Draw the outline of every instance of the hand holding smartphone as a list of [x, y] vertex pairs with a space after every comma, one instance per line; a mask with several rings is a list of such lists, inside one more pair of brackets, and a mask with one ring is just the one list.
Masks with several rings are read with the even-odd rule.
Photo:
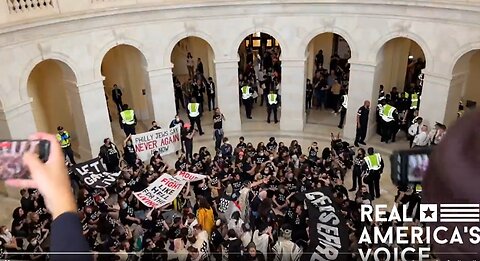
[[31, 176], [29, 170], [26, 166], [23, 161], [23, 156], [25, 152], [30, 152], [38, 155], [42, 162], [46, 162], [48, 159], [50, 148], [50, 142], [47, 140], [4, 140], [0, 142], [0, 180], [17, 179], [27, 179]]
[[[36, 188], [44, 198], [45, 203], [48, 210], [54, 219], [66, 212], [76, 213], [77, 209], [69, 178], [67, 169], [65, 165], [65, 157], [59, 143], [54, 135], [43, 133], [36, 133], [30, 137], [29, 141], [20, 140], [0, 142], [3, 146], [0, 150], [0, 159], [3, 157], [7, 158], [15, 157], [13, 170], [18, 166], [21, 166], [20, 174], [15, 171], [0, 171], [3, 179], [7, 179], [5, 183], [9, 186], [20, 188]], [[0, 163], [2, 167], [6, 166]]]

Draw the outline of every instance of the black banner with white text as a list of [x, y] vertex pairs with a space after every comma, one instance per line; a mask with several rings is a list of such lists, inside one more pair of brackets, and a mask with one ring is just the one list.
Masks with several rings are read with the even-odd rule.
[[335, 202], [333, 202], [333, 195], [328, 188], [319, 188], [321, 189], [309, 192], [304, 194], [304, 198], [309, 214], [309, 236], [310, 240], [308, 249], [304, 253], [302, 260], [318, 261], [322, 260], [335, 260], [340, 261], [345, 260], [349, 260], [351, 254], [348, 253], [349, 246], [348, 229], [344, 218]]
[[87, 185], [92, 188], [102, 188], [109, 187], [115, 184], [121, 172], [113, 173], [109, 173], [104, 166], [99, 157], [94, 159], [90, 160], [73, 166], [74, 173]]

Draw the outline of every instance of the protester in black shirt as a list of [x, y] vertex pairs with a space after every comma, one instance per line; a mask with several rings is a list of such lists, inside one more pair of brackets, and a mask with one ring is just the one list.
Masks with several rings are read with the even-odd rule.
[[278, 146], [278, 145], [274, 137], [270, 137], [269, 141], [266, 146], [266, 151], [267, 149], [268, 153], [272, 154], [273, 153], [277, 150]]
[[158, 123], [156, 121], [152, 121], [152, 127], [148, 130], [150, 131], [152, 131], [157, 130], [162, 128], [156, 124]]
[[186, 132], [186, 134], [184, 140], [185, 148], [186, 152], [186, 156], [187, 160], [191, 161], [193, 156], [193, 138], [195, 134], [196, 131], [193, 129], [188, 125], [184, 125]]
[[361, 187], [362, 183], [362, 174], [363, 174], [367, 171], [367, 167], [364, 159], [365, 155], [366, 154], [364, 149], [359, 147], [356, 157], [354, 158], [354, 162], [352, 174], [352, 182], [353, 186], [352, 187], [349, 191], [356, 191], [357, 187]]
[[233, 154], [233, 148], [231, 144], [230, 145], [229, 140], [226, 136], [224, 139], [223, 137], [223, 143], [221, 147], [220, 148], [221, 154], [222, 152], [223, 157], [229, 160], [232, 158]]
[[224, 136], [223, 127], [223, 122], [225, 119], [224, 115], [221, 113], [219, 108], [215, 108], [215, 111], [213, 117], [214, 138], [215, 140], [215, 150], [219, 150], [220, 148], [220, 146]]
[[99, 156], [103, 161], [107, 168], [107, 171], [111, 173], [117, 172], [121, 169], [119, 169], [120, 155], [119, 151], [116, 145], [111, 142], [109, 138], [105, 138], [107, 139], [104, 139], [104, 144], [100, 148]]
[[21, 208], [27, 212], [33, 211], [35, 209], [34, 202], [28, 190], [26, 189], [22, 189], [20, 192], [20, 193], [22, 197], [20, 203], [21, 201]]
[[123, 157], [124, 159], [130, 167], [136, 169], [137, 165], [136, 164], [137, 157], [134, 146], [133, 146], [131, 138], [131, 136], [130, 134], [124, 142], [124, 155]]
[[247, 148], [247, 144], [244, 141], [244, 137], [242, 136], [240, 137], [239, 138], [239, 142], [236, 147], [239, 150], [245, 150]]

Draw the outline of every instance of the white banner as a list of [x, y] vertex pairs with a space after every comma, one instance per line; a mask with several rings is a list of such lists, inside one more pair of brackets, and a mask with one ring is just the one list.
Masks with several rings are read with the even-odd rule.
[[161, 129], [139, 134], [132, 136], [132, 142], [136, 152], [139, 158], [143, 161], [149, 160], [155, 151], [159, 152], [161, 156], [173, 153], [181, 149], [181, 139], [180, 126], [178, 126], [168, 129]]
[[183, 171], [179, 171], [175, 177], [183, 179], [187, 181], [193, 182], [201, 180], [206, 178], [206, 176], [204, 175], [194, 173]]
[[145, 205], [151, 208], [156, 208], [164, 206], [173, 201], [178, 195], [181, 191], [183, 187], [186, 183], [186, 181], [182, 179], [178, 179], [168, 174], [164, 174], [152, 183], [145, 189], [139, 192], [135, 192], [134, 195]]

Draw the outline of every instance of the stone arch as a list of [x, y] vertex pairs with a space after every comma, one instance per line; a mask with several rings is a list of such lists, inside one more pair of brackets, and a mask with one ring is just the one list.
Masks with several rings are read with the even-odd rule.
[[[238, 34], [238, 37], [236, 37], [233, 43], [233, 45], [230, 49], [232, 52], [230, 56], [231, 57], [237, 58], [238, 56], [238, 50], [244, 39], [250, 35], [255, 32], [259, 32], [267, 34], [273, 37], [280, 42], [280, 48], [283, 55], [288, 54], [287, 42], [283, 37], [282, 38], [280, 33], [273, 29], [269, 27], [263, 26], [254, 26], [242, 31], [242, 32]], [[280, 59], [280, 61], [282, 56], [281, 54]]]
[[429, 47], [425, 40], [417, 34], [412, 32], [406, 32], [396, 31], [382, 37], [374, 43], [370, 49], [372, 51], [369, 60], [373, 61], [377, 61], [378, 54], [379, 54], [385, 44], [394, 39], [399, 38], [406, 38], [411, 40], [418, 44], [422, 50], [425, 56], [426, 66], [425, 70], [429, 71], [432, 68], [434, 68], [434, 58], [432, 52]]
[[171, 63], [171, 56], [176, 44], [182, 40], [189, 37], [195, 37], [200, 39], [204, 41], [209, 44], [213, 51], [214, 57], [214, 58], [220, 53], [218, 47], [218, 46], [213, 37], [212, 38], [209, 34], [202, 32], [197, 31], [193, 32], [183, 32], [174, 36], [171, 41], [170, 41], [166, 50], [167, 50], [164, 55], [164, 65], [167, 66], [173, 66]]
[[331, 33], [336, 34], [340, 36], [345, 39], [349, 46], [351, 51], [351, 58], [349, 59], [355, 60], [359, 57], [358, 56], [356, 44], [349, 32], [341, 28], [337, 27], [330, 28], [326, 27], [322, 27], [311, 31], [302, 39], [299, 50], [303, 48], [304, 52], [303, 55], [306, 56], [308, 50], [308, 46], [313, 39], [315, 39], [315, 37], [325, 33]]
[[66, 54], [55, 52], [44, 54], [45, 55], [38, 56], [30, 60], [24, 68], [23, 72], [20, 79], [19, 85], [20, 99], [23, 101], [29, 101], [30, 98], [28, 92], [28, 80], [33, 69], [39, 64], [44, 61], [49, 60], [56, 60], [64, 64], [70, 68], [74, 75], [76, 79], [78, 85], [78, 80], [80, 79], [79, 74], [80, 70], [76, 67], [76, 63]]
[[58, 59], [45, 59], [36, 64], [34, 68], [30, 71], [26, 86], [29, 101], [30, 99], [35, 122], [38, 130], [46, 132], [54, 132], [59, 124], [72, 131], [76, 136], [80, 131], [81, 124], [79, 120], [75, 118], [74, 112], [80, 108], [78, 106], [80, 98], [75, 91], [77, 87], [77, 75], [67, 63]]
[[473, 51], [480, 50], [480, 42], [476, 42], [474, 43], [470, 43], [466, 44], [459, 48], [459, 49], [453, 56], [451, 61], [450, 62], [450, 66], [448, 72], [452, 73], [454, 69], [457, 64], [464, 56]]
[[112, 40], [104, 45], [103, 46], [94, 58], [94, 62], [93, 66], [94, 70], [94, 78], [97, 80], [102, 80], [101, 69], [102, 63], [105, 56], [110, 50], [116, 47], [121, 45], [125, 45], [130, 46], [137, 49], [145, 58], [147, 65], [147, 67], [150, 63], [144, 47], [143, 44], [135, 40], [128, 38], [123, 38], [121, 39], [116, 39]]

